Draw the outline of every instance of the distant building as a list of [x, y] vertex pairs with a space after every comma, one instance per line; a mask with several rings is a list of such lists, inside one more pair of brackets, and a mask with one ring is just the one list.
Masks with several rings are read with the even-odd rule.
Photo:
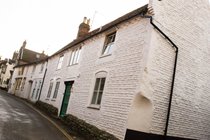
[[47, 64], [47, 58], [43, 59], [44, 60], [33, 62], [31, 63], [18, 65], [14, 67], [14, 72], [11, 81], [11, 86], [8, 92], [15, 95], [29, 100], [33, 102], [37, 101], [40, 95], [42, 85], [44, 76], [46, 72]]
[[42, 60], [42, 59], [47, 58], [47, 55], [44, 54], [44, 51], [41, 53], [36, 52], [28, 49], [26, 49], [26, 41], [24, 41], [21, 47], [18, 52], [14, 52], [13, 57], [13, 59], [17, 60], [16, 61], [16, 65], [18, 65], [30, 63]]
[[48, 56], [43, 53], [45, 52], [40, 53], [27, 49], [26, 48], [26, 41], [24, 41], [23, 44], [19, 50], [13, 53], [13, 60], [15, 60], [15, 64], [14, 71], [11, 81], [11, 85], [8, 91], [9, 93], [14, 94], [20, 97], [25, 98], [26, 98], [32, 101], [36, 101], [37, 100], [39, 96], [43, 78], [47, 64], [47, 60]]
[[13, 71], [13, 68], [15, 64], [15, 61], [10, 59], [6, 59], [4, 60], [0, 60], [0, 88], [7, 89], [9, 86], [10, 79], [12, 75]]

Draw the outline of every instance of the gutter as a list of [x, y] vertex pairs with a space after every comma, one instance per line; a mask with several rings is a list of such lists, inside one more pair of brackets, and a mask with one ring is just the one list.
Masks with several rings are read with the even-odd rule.
[[157, 31], [170, 43], [175, 50], [175, 59], [173, 72], [172, 79], [170, 94], [168, 106], [167, 117], [165, 127], [164, 133], [164, 137], [168, 136], [167, 135], [168, 128], [170, 116], [171, 107], [173, 94], [174, 87], [175, 77], [177, 64], [178, 54], [178, 48], [168, 36], [159, 28], [153, 23], [153, 17], [151, 16], [141, 15], [141, 17], [145, 18], [149, 18], [150, 20], [150, 22]]

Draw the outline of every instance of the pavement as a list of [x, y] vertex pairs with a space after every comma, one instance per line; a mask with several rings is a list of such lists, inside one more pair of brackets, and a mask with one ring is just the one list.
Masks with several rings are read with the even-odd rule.
[[0, 140], [70, 140], [71, 138], [66, 132], [50, 119], [46, 116], [25, 102], [20, 99], [9, 94], [4, 91], [0, 90]]

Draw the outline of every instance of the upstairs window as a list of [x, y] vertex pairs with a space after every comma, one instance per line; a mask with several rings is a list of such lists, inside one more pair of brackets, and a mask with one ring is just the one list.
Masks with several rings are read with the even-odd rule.
[[44, 69], [44, 63], [42, 63], [40, 69], [40, 73], [42, 73]]
[[34, 73], [36, 69], [36, 65], [34, 65], [32, 71], [32, 75]]
[[23, 75], [24, 71], [24, 67], [20, 67], [18, 73], [18, 75]]
[[61, 69], [64, 56], [62, 56], [64, 55], [60, 56], [57, 67], [57, 69]]
[[16, 80], [15, 83], [15, 90], [19, 90], [19, 87], [20, 89], [22, 79], [20, 78], [16, 78], [18, 79], [14, 79]]
[[107, 55], [112, 53], [115, 39], [116, 33], [115, 31], [114, 33], [112, 33], [106, 36], [105, 42], [104, 45], [102, 52], [102, 55]]
[[79, 63], [79, 60], [81, 52], [81, 47], [78, 48], [73, 50], [70, 57], [69, 65], [71, 65]]

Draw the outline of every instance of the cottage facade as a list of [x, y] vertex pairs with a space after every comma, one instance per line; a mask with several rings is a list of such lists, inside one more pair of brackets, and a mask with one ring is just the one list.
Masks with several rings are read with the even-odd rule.
[[[171, 2], [165, 1], [153, 1], [151, 0], [149, 4], [150, 9], [146, 6], [136, 10], [106, 25], [101, 28], [86, 35], [83, 39], [79, 38], [60, 50], [49, 59], [49, 67], [41, 96], [41, 100], [53, 105], [58, 108], [61, 116], [70, 113], [96, 126], [113, 134], [121, 139], [133, 139], [147, 136], [151, 138], [166, 135], [175, 138], [208, 139], [210, 127], [207, 119], [209, 115], [209, 87], [207, 84], [209, 80], [208, 75], [210, 74], [208, 68], [209, 29], [210, 25], [208, 21], [204, 22], [204, 18], [209, 18], [203, 14], [209, 12], [209, 5], [208, 1], [203, 1], [198, 3], [191, 1], [182, 2], [178, 1]], [[81, 47], [80, 57], [78, 63], [70, 66], [73, 51]], [[198, 7], [202, 9], [200, 13], [193, 14], [189, 11], [196, 11]], [[110, 50], [104, 50], [107, 44], [108, 39], [112, 40], [109, 45]], [[152, 16], [156, 28], [151, 24], [148, 16]], [[62, 65], [60, 69], [57, 68], [62, 57]], [[180, 15], [180, 10], [184, 12], [185, 18]], [[56, 99], [53, 99], [53, 93], [57, 94]], [[193, 126], [195, 121], [198, 126]], [[149, 12], [144, 13], [146, 8]], [[59, 82], [59, 87], [55, 85]], [[175, 61], [177, 62], [175, 70]], [[164, 37], [164, 33], [168, 38]], [[204, 127], [206, 131], [202, 131]]]
[[47, 68], [45, 75], [40, 75], [44, 80], [40, 100], [58, 108], [59, 112], [58, 116], [63, 116], [66, 114], [71, 114], [101, 129], [113, 134], [120, 139], [160, 139], [164, 136], [168, 136], [172, 139], [210, 139], [210, 123], [209, 119], [210, 111], [209, 77], [210, 77], [209, 49], [210, 41], [210, 12], [208, 0], [196, 1], [191, 0], [187, 1], [164, 1], [150, 0], [149, 4], [133, 11], [93, 31], [87, 33], [89, 30], [88, 25], [89, 21], [85, 18], [80, 28], [85, 27], [85, 29], [78, 33], [78, 38], [48, 58]]
[[29, 100], [33, 102], [37, 101], [39, 99], [42, 86], [43, 79], [46, 72], [47, 64], [47, 60], [44, 60], [34, 63], [25, 64], [14, 67], [14, 71], [13, 76], [11, 80], [11, 87], [8, 92], [15, 95]]

